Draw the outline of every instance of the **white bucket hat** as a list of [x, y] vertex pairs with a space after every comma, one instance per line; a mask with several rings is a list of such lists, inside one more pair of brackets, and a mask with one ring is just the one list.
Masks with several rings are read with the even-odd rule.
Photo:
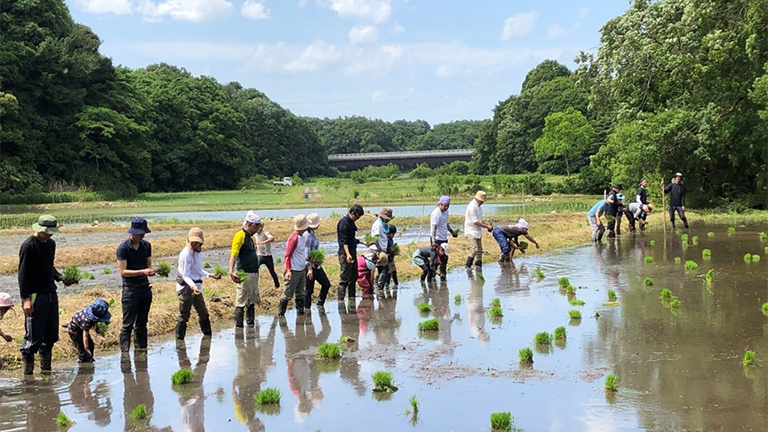
[[519, 227], [527, 229], [529, 228], [529, 224], [524, 218], [520, 218], [517, 224]]

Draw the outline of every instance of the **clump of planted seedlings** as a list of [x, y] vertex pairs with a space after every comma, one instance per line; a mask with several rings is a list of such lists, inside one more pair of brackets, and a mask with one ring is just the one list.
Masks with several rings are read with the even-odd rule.
[[433, 319], [426, 320], [418, 324], [418, 329], [421, 331], [435, 331], [439, 330], [439, 324], [438, 320], [433, 318]]
[[394, 385], [392, 375], [390, 372], [384, 371], [378, 371], [373, 374], [372, 378], [374, 383], [374, 392], [382, 392], [391, 393], [396, 391], [399, 389]]
[[560, 277], [558, 281], [560, 287], [563, 288], [567, 288], [569, 285], [570, 287], [570, 282], [568, 278], [566, 277]]
[[585, 303], [586, 302], [580, 299], [579, 299], [574, 298], [569, 301], [571, 305], [576, 306], [583, 306]]
[[554, 336], [555, 340], [562, 340], [566, 339], [566, 328], [563, 326], [561, 326], [556, 328], [554, 332]]
[[617, 300], [617, 295], [615, 291], [613, 290], [608, 290], [607, 294], [609, 303], [610, 302], [616, 302]]
[[491, 414], [490, 419], [492, 432], [511, 432], [513, 424], [513, 420], [512, 416], [510, 412], [496, 412]]
[[675, 231], [675, 232], [677, 235], [681, 235], [682, 234], [682, 230], [681, 228], [677, 228]]
[[644, 258], [644, 262], [647, 263], [652, 263], [654, 262], [654, 258], [652, 256], [648, 256]]
[[529, 347], [525, 347], [525, 348], [519, 350], [518, 355], [519, 353], [519, 359], [520, 363], [525, 365], [529, 365], [533, 363], [533, 352]]
[[141, 403], [142, 404], [139, 404], [134, 408], [130, 414], [131, 418], [135, 420], [142, 420], [147, 418], [148, 416], [148, 412], [145, 404]]
[[727, 230], [727, 234], [729, 235], [733, 235], [736, 231], [735, 227], [729, 227]]
[[552, 339], [551, 334], [545, 331], [544, 332], [540, 332], [535, 335], [534, 341], [536, 345], [549, 345], [552, 343]]
[[339, 339], [339, 343], [350, 343], [355, 342], [355, 339], [350, 336], [346, 335], [342, 335]]
[[337, 359], [341, 357], [341, 351], [340, 347], [336, 344], [329, 343], [325, 342], [318, 346], [317, 352], [320, 357], [324, 359]]
[[56, 423], [58, 427], [63, 428], [67, 428], [71, 427], [74, 423], [64, 412], [59, 412], [56, 419]]
[[708, 231], [707, 236], [711, 238], [715, 236], [714, 232], [709, 232]]
[[752, 254], [748, 253], [746, 253], [743, 257], [744, 262], [747, 263], [751, 263], [752, 261]]
[[694, 261], [690, 260], [686, 260], [685, 264], [684, 265], [685, 270], [690, 271], [696, 270], [699, 268], [698, 264]]
[[656, 243], [656, 241], [654, 240], [650, 240], [649, 243], [650, 246], [654, 246]]
[[763, 314], [767, 316], [768, 316], [768, 302], [764, 302], [766, 303], [763, 303], [761, 309]]
[[574, 286], [570, 285], [569, 284], [566, 288], [566, 293], [570, 295], [575, 295], [576, 291], [576, 289]]
[[159, 263], [156, 270], [158, 275], [164, 277], [168, 277], [171, 271], [171, 267], [169, 264], [165, 263]]
[[573, 319], [578, 320], [582, 318], [581, 313], [580, 311], [576, 310], [569, 310], [568, 313], [570, 318]]
[[86, 271], [82, 271], [81, 274], [81, 278], [84, 279], [92, 280], [96, 278], [95, 277], [92, 273]]
[[677, 297], [673, 297], [670, 301], [669, 304], [670, 308], [675, 309], [679, 308], [679, 300]]
[[454, 296], [454, 301], [457, 305], [461, 304], [462, 299], [461, 295], [458, 294]]
[[204, 262], [203, 266], [206, 270], [207, 269], [211, 268], [211, 264], [208, 262]]
[[702, 250], [702, 258], [705, 260], [711, 259], [711, 250], [706, 248]]
[[699, 237], [695, 235], [691, 238], [692, 245], [698, 245], [699, 241]]
[[618, 381], [617, 383], [618, 378], [616, 374], [612, 373], [608, 375], [607, 374], [605, 381], [605, 390], [607, 391], [616, 392], [618, 389]]
[[653, 286], [654, 283], [652, 278], [646, 277], [643, 282], [644, 286]]
[[418, 305], [418, 307], [419, 311], [423, 313], [427, 313], [431, 311], [431, 308], [429, 304], [423, 302]]
[[501, 305], [500, 299], [498, 298], [493, 298], [491, 302], [491, 307], [500, 307]]
[[742, 362], [743, 366], [748, 367], [754, 366], [755, 364], [755, 360], [756, 356], [754, 351], [752, 350], [747, 350], [744, 355], [743, 358]]
[[768, 234], [764, 233], [766, 232], [761, 232], [757, 235], [759, 235], [759, 239], [762, 241], [767, 241], [768, 239]]
[[104, 275], [108, 275], [113, 273], [111, 269], [105, 267], [102, 272]]
[[662, 289], [660, 294], [660, 298], [667, 300], [671, 299], [673, 296], [673, 294], [671, 290], [664, 288], [666, 289]]
[[259, 405], [272, 405], [280, 403], [281, 396], [281, 392], [278, 388], [274, 387], [269, 387], [264, 389], [257, 392], [254, 396], [255, 403]]
[[492, 306], [487, 312], [490, 318], [501, 318], [503, 315], [503, 311], [501, 307], [499, 306]]
[[406, 415], [418, 415], [419, 412], [420, 402], [417, 396], [416, 395], [412, 395], [409, 399], [409, 401], [410, 407], [405, 410]]
[[711, 285], [713, 282], [715, 273], [714, 269], [711, 269], [707, 271], [705, 275], [705, 280], [707, 284], [707, 285]]
[[759, 262], [761, 258], [760, 255], [754, 254], [752, 256], [752, 262], [755, 263]]
[[768, 254], [768, 246], [765, 246], [764, 248], [764, 252], [767, 256]]
[[535, 271], [534, 270], [534, 274], [538, 279], [542, 279], [545, 278], [545, 274], [541, 271], [541, 269], [537, 267]]
[[687, 243], [689, 239], [689, 238], [688, 234], [682, 234], [681, 236], [681, 240], [683, 243]]
[[682, 261], [681, 257], [675, 257], [674, 259], [674, 263], [677, 264], [681, 264]]
[[171, 379], [172, 383], [177, 385], [181, 385], [191, 383], [194, 377], [194, 373], [191, 369], [187, 368], [183, 368], [172, 374]]
[[82, 274], [77, 266], [71, 265], [73, 266], [68, 266], [64, 268], [63, 275], [63, 283], [68, 286], [74, 284], [78, 284], [82, 278]]

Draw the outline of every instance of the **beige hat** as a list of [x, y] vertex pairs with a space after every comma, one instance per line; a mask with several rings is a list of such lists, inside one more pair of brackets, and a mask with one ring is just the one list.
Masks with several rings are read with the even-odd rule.
[[299, 214], [293, 218], [294, 224], [294, 229], [297, 231], [305, 230], [310, 227], [307, 218], [304, 214]]
[[385, 207], [376, 215], [383, 220], [388, 221], [392, 220], [394, 218], [393, 214], [393, 210], [390, 208]]
[[318, 214], [316, 213], [312, 213], [307, 216], [307, 219], [309, 227], [309, 228], [313, 229], [317, 229], [319, 227], [320, 223], [320, 218]]
[[198, 242], [202, 244], [204, 243], [204, 237], [202, 228], [194, 227], [189, 230], [187, 237], [189, 243], [190, 242]]
[[477, 201], [485, 202], [487, 195], [485, 191], [480, 190], [475, 194], [474, 199], [479, 200]]

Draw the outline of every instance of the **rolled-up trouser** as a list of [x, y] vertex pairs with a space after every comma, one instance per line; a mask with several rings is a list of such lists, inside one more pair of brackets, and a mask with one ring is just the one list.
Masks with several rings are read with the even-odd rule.
[[592, 231], [592, 242], [596, 242], [601, 240], [604, 232], [605, 232], [605, 228], [603, 224], [597, 225], [597, 217], [589, 215], [588, 214], [587, 219]]
[[71, 340], [75, 346], [78, 352], [78, 360], [81, 362], [92, 362], [95, 354], [94, 350], [95, 346], [94, 342], [90, 335], [87, 336], [88, 350], [91, 354], [89, 355], [85, 348], [86, 348], [83, 343], [83, 330], [78, 329], [76, 333], [68, 332], [69, 336]]
[[[185, 284], [184, 288], [177, 292], [179, 303], [179, 315], [177, 319], [177, 323], [186, 324], [190, 317], [192, 307], [194, 307], [198, 315], [199, 322], [209, 321], [209, 314], [205, 303], [203, 293], [195, 294], [193, 290]], [[196, 287], [201, 291], [202, 291], [202, 283]]]
[[467, 243], [470, 251], [468, 257], [472, 257], [476, 262], [482, 262], [482, 256], [483, 252], [482, 243], [482, 238], [475, 238], [467, 236]]
[[306, 288], [304, 297], [307, 308], [310, 304], [314, 291], [314, 286], [315, 282], [318, 282], [320, 286], [320, 291], [318, 299], [319, 302], [324, 303], [330, 288], [330, 282], [325, 271], [322, 266], [313, 268], [313, 278], [306, 281]]
[[492, 233], [493, 236], [499, 245], [502, 255], [507, 255], [511, 252], [511, 247], [508, 240], [505, 236], [502, 230], [497, 227], [494, 227]]
[[306, 278], [307, 276], [306, 267], [298, 271], [291, 270], [291, 276], [290, 280], [286, 279], [284, 282], [284, 291], [281, 300], [286, 302], [295, 297], [297, 307], [302, 306], [306, 288]]
[[[450, 257], [446, 254], [442, 256], [438, 254], [437, 256], [438, 264], [440, 271], [440, 272], [444, 277], [447, 273], [447, 266], [449, 258]], [[441, 244], [449, 242], [446, 240], [435, 240], [435, 243], [438, 247], [439, 248]]]
[[59, 319], [59, 306], [57, 292], [45, 294], [35, 294], [35, 299], [33, 303], [33, 311], [32, 316], [25, 317], [25, 332], [24, 341], [20, 350], [22, 354], [34, 354], [38, 352], [45, 353], [50, 353], [54, 345], [58, 341]]
[[338, 255], [340, 270], [340, 278], [337, 296], [338, 300], [344, 300], [345, 296], [349, 296], [349, 299], [354, 299], [356, 295], [357, 265], [357, 259], [355, 255], [352, 255], [352, 262], [347, 262], [345, 255]]
[[120, 339], [130, 341], [130, 337], [135, 327], [135, 348], [147, 349], [147, 324], [153, 296], [151, 288], [149, 285], [141, 287], [131, 287], [123, 285], [122, 298], [121, 302], [123, 310], [123, 319], [122, 328], [120, 334]]
[[246, 280], [243, 282], [237, 285], [236, 298], [236, 307], [245, 307], [252, 304], [260, 304], [259, 283], [259, 275], [257, 271], [256, 273], [246, 273]]

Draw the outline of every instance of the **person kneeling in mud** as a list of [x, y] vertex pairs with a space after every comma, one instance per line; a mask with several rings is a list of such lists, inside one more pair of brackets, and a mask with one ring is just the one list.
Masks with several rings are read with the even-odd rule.
[[371, 245], [368, 252], [360, 256], [357, 260], [357, 284], [361, 289], [363, 298], [372, 298], [374, 285], [373, 280], [373, 273], [379, 263], [380, 265], [379, 259], [381, 255], [376, 245]]
[[641, 230], [645, 230], [647, 214], [653, 210], [652, 203], [642, 205], [637, 202], [632, 202], [625, 208], [624, 213], [627, 218], [631, 232], [636, 231], [635, 222], [636, 220], [638, 222]]
[[90, 305], [75, 313], [69, 322], [68, 326], [68, 334], [72, 342], [78, 351], [78, 359], [80, 363], [92, 363], [94, 360], [94, 352], [95, 344], [90, 334], [90, 330], [101, 322], [109, 324], [111, 320], [111, 315], [109, 311], [109, 304], [104, 300], [99, 298]]
[[499, 245], [501, 252], [499, 262], [509, 262], [517, 249], [524, 253], [528, 246], [528, 243], [519, 241], [519, 236], [524, 236], [539, 249], [540, 246], [538, 242], [528, 234], [529, 223], [522, 218], [514, 225], [499, 225], [493, 228], [492, 235]]

